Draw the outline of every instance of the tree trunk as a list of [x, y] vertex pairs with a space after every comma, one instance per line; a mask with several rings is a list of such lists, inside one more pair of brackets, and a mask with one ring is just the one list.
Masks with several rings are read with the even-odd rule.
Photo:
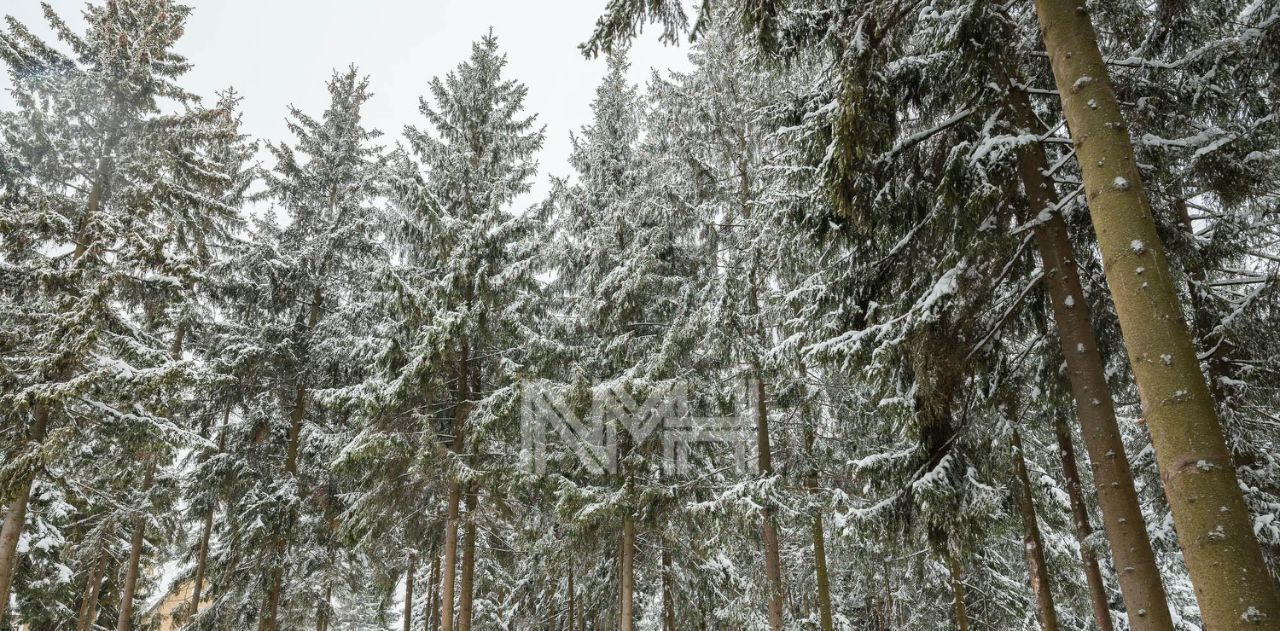
[[[772, 631], [781, 631], [783, 623], [784, 594], [782, 584], [782, 573], [780, 557], [780, 545], [772, 508], [767, 503], [761, 512], [766, 576], [769, 589], [768, 614], [769, 624]], [[765, 387], [760, 366], [756, 364], [755, 369], [755, 410], [757, 418], [757, 466], [763, 476], [773, 476]]]
[[[1116, 416], [1113, 401], [1065, 221], [1058, 212], [1048, 211], [1059, 204], [1042, 146], [1028, 143], [1019, 150], [1019, 173], [1032, 211], [1038, 214], [1035, 235], [1061, 347], [1082, 436], [1092, 467], [1094, 482], [1106, 534], [1117, 568], [1124, 568], [1118, 578], [1131, 626], [1136, 631], [1172, 631], [1165, 590], [1150, 542]], [[1014, 77], [1007, 77], [1009, 105], [1023, 131], [1035, 133], [1036, 120], [1026, 92], [1016, 87], [1020, 82]]]
[[462, 547], [461, 591], [459, 607], [458, 631], [470, 631], [471, 627], [473, 611], [475, 555], [476, 547], [476, 526], [474, 516], [477, 507], [478, 493], [472, 488], [466, 495], [466, 519]]
[[1065, 483], [1081, 553], [1081, 561], [1085, 573], [1094, 615], [1099, 631], [1113, 631], [1113, 624], [1104, 583], [1097, 559], [1088, 541], [1093, 532], [1080, 481], [1070, 429], [1061, 416], [1055, 418], [1055, 431], [1059, 448]]
[[663, 631], [676, 631], [674, 596], [672, 586], [672, 569], [673, 561], [669, 544], [664, 544], [662, 551], [662, 598], [663, 620]]
[[1280, 595], [1265, 565], [1208, 388], [1204, 378], [1145, 195], [1135, 155], [1083, 0], [1034, 0], [1044, 39], [1075, 148], [1107, 279], [1119, 319], [1178, 537], [1206, 627], [1218, 631], [1263, 628], [1280, 622]]
[[[831, 605], [829, 577], [826, 559], [824, 524], [821, 509], [813, 515], [812, 534], [818, 609], [822, 631], [833, 631], [833, 621]], [[805, 433], [806, 454], [809, 461], [810, 474], [806, 480], [807, 491], [812, 495], [816, 495], [819, 490], [818, 470], [814, 461], [813, 449], [815, 436], [812, 426], [807, 426]]]
[[[444, 539], [444, 551], [442, 593], [442, 622], [441, 631], [453, 631], [454, 613], [454, 589], [457, 560], [459, 514], [462, 495], [461, 485], [455, 473], [450, 482]], [[464, 336], [460, 346], [460, 354], [457, 370], [457, 388], [458, 398], [456, 406], [452, 450], [456, 456], [461, 456], [465, 446], [464, 435], [465, 423], [469, 410], [469, 344]]]
[[[35, 480], [34, 472], [25, 477], [15, 485], [13, 499], [7, 507], [3, 524], [0, 528], [0, 624], [5, 623], [5, 616], [18, 561], [17, 546], [23, 529], [32, 487]], [[44, 438], [48, 428], [49, 408], [42, 403], [35, 403], [32, 408], [33, 422], [26, 442], [20, 447], [20, 451], [30, 445], [38, 445]]]
[[[139, 516], [135, 521], [130, 543], [130, 551], [125, 578], [123, 584], [116, 631], [129, 631], [132, 626], [133, 601], [136, 589], [139, 570], [141, 553], [144, 542], [146, 521], [144, 516]], [[147, 455], [148, 462], [143, 484], [142, 493], [147, 494], [152, 486], [155, 466], [154, 456]]]
[[414, 581], [417, 562], [417, 554], [412, 552], [408, 555], [404, 598], [405, 602], [404, 607], [404, 612], [403, 631], [412, 631], [413, 618]]
[[89, 631], [93, 626], [98, 616], [99, 595], [109, 559], [109, 555], [106, 549], [106, 535], [100, 546], [98, 558], [86, 581], [86, 587], [77, 618], [76, 631]]
[[[203, 597], [203, 590], [207, 568], [208, 557], [214, 513], [214, 505], [205, 512], [197, 556], [197, 564], [193, 582], [193, 588], [188, 618], [194, 617], [198, 613]], [[218, 447], [218, 453], [225, 451], [226, 434], [231, 408], [229, 404], [224, 414], [223, 425], [219, 432]]]
[[1023, 445], [1019, 431], [1015, 429], [1013, 435], [1013, 444], [1015, 455], [1016, 492], [1024, 528], [1024, 546], [1032, 591], [1036, 601], [1037, 611], [1042, 631], [1058, 631], [1059, 625], [1052, 593], [1052, 582], [1045, 557], [1043, 542], [1038, 524], [1030, 480], [1027, 470]]
[[432, 570], [430, 580], [430, 590], [429, 609], [427, 613], [427, 622], [429, 631], [439, 631], [440, 627], [440, 578], [441, 564], [439, 551], [433, 548], [432, 557]]
[[571, 566], [568, 573], [567, 598], [567, 623], [566, 627], [567, 631], [576, 631], [575, 620], [576, 611], [575, 608], [575, 597], [574, 574], [573, 569]]
[[634, 518], [629, 515], [624, 518], [623, 531], [620, 554], [620, 570], [621, 568], [619, 627], [619, 631], [633, 631], [634, 556], [635, 546], [635, 531]]
[[952, 581], [954, 605], [955, 624], [958, 631], [969, 631], [969, 622], [965, 601], [966, 591], [963, 581], [963, 571], [959, 560], [955, 553], [948, 551], [947, 556]]

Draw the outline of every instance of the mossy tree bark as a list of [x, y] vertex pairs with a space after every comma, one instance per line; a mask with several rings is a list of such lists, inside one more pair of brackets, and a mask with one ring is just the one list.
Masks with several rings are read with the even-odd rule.
[[1200, 366], [1145, 194], [1132, 145], [1084, 2], [1080, 0], [1034, 0], [1041, 29], [1076, 152], [1108, 282], [1119, 319], [1182, 551], [1206, 627], [1218, 631], [1271, 628], [1280, 621], [1280, 595], [1267, 571], [1203, 373]]
[[[34, 473], [23, 477], [15, 486], [12, 499], [7, 507], [3, 524], [0, 528], [0, 624], [4, 624], [9, 599], [18, 559], [17, 546], [24, 524], [32, 487], [35, 477]], [[43, 441], [48, 428], [49, 414], [49, 407], [42, 403], [36, 403], [32, 408], [33, 421], [22, 449], [38, 445]]]

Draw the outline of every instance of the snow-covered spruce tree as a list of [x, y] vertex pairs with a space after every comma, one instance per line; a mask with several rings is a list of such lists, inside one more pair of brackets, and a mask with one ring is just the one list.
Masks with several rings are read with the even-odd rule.
[[[445, 77], [431, 80], [431, 99], [423, 98], [420, 109], [430, 127], [405, 129], [409, 147], [421, 171], [415, 191], [411, 182], [403, 187], [401, 212], [423, 228], [421, 235], [406, 243], [406, 259], [431, 271], [416, 278], [422, 285], [412, 288], [432, 309], [411, 342], [412, 371], [425, 361], [438, 370], [449, 391], [437, 395], [442, 402], [451, 396], [452, 426], [446, 430], [450, 441], [446, 478], [448, 487], [440, 584], [442, 628], [470, 629], [473, 623], [488, 628], [502, 612], [485, 600], [476, 612], [477, 519], [482, 491], [496, 502], [501, 466], [487, 471], [482, 448], [491, 436], [517, 437], [515, 391], [511, 385], [527, 333], [526, 320], [537, 311], [532, 232], [538, 227], [531, 217], [513, 213], [508, 206], [527, 189], [536, 168], [535, 155], [542, 142], [542, 131], [522, 112], [526, 87], [502, 76], [506, 61], [492, 32], [473, 44], [471, 56]], [[485, 583], [490, 572], [484, 567], [478, 580]]]
[[[41, 41], [15, 20], [0, 38], [19, 109], [6, 119], [7, 157], [13, 161], [12, 202], [4, 210], [5, 238], [6, 275], [4, 308], [20, 339], [20, 355], [5, 389], [7, 453], [13, 456], [6, 471], [7, 505], [0, 557], [0, 618], [4, 617], [26, 505], [40, 461], [54, 467], [59, 453], [98, 449], [101, 467], [64, 469], [63, 483], [83, 493], [98, 475], [131, 480], [143, 493], [132, 501], [118, 495], [121, 527], [130, 540], [116, 628], [129, 628], [145, 521], [153, 516], [146, 481], [182, 434], [174, 414], [189, 367], [181, 362], [175, 332], [158, 316], [193, 292], [192, 277], [208, 259], [190, 260], [182, 251], [181, 239], [205, 239], [201, 232], [233, 222], [235, 209], [206, 196], [207, 189], [225, 184], [226, 173], [207, 168], [207, 150], [235, 134], [231, 116], [223, 107], [206, 108], [175, 83], [190, 65], [172, 50], [190, 8], [167, 2], [113, 2], [86, 8], [87, 32], [74, 34], [50, 8], [45, 15], [69, 54]], [[82, 554], [86, 609], [94, 609], [101, 554]], [[179, 114], [161, 114], [161, 99], [177, 103]], [[43, 446], [47, 436], [60, 447]], [[101, 538], [88, 547], [107, 545]]]
[[256, 625], [264, 630], [310, 622], [322, 628], [332, 620], [334, 601], [371, 587], [358, 579], [362, 564], [336, 543], [344, 494], [343, 483], [327, 467], [340, 446], [332, 437], [347, 431], [346, 419], [318, 404], [316, 394], [361, 380], [364, 366], [349, 361], [368, 326], [370, 278], [387, 263], [377, 200], [384, 189], [385, 157], [375, 142], [380, 133], [364, 128], [360, 111], [369, 98], [368, 82], [353, 68], [334, 74], [328, 85], [331, 103], [319, 119], [292, 109], [290, 122], [295, 144], [270, 145], [275, 167], [263, 176], [267, 188], [260, 196], [289, 217], [285, 227], [268, 218], [257, 223], [250, 242], [235, 252], [236, 270], [228, 270], [226, 313], [234, 326], [224, 333], [223, 364], [240, 369], [229, 371], [240, 389], [228, 403], [236, 406], [236, 422], [223, 428], [226, 465], [233, 477], [226, 511], [232, 523], [223, 532], [209, 562], [212, 605], [195, 620], [203, 628]]

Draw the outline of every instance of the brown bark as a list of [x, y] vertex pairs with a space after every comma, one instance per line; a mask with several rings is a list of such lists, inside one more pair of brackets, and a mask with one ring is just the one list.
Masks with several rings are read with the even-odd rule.
[[[0, 528], [0, 624], [4, 623], [12, 585], [18, 562], [17, 547], [25, 521], [32, 486], [35, 480], [35, 472], [27, 475], [15, 485], [14, 496], [6, 510], [3, 524]], [[25, 442], [19, 449], [24, 449], [32, 445], [39, 445], [47, 431], [50, 411], [44, 403], [37, 403], [32, 406], [33, 422]]]
[[629, 515], [624, 518], [623, 533], [620, 549], [620, 568], [621, 572], [619, 626], [619, 631], [632, 631], [633, 627], [634, 559], [635, 545], [635, 529], [634, 518]]
[[98, 616], [99, 595], [109, 559], [109, 555], [106, 546], [106, 536], [104, 536], [95, 565], [87, 577], [85, 590], [77, 618], [76, 631], [89, 631], [93, 626]]
[[1027, 470], [1023, 445], [1019, 431], [1015, 429], [1013, 435], [1013, 444], [1015, 455], [1016, 492], [1024, 529], [1024, 547], [1032, 591], [1036, 601], [1037, 611], [1042, 631], [1058, 631], [1059, 627], [1052, 591], [1052, 583], [1044, 552], [1043, 542], [1038, 524], [1030, 480]]
[[459, 607], [458, 626], [458, 631], [470, 631], [471, 627], [473, 611], [475, 555], [476, 551], [476, 533], [475, 512], [477, 507], [478, 493], [474, 490], [470, 490], [466, 497], [466, 519], [462, 547], [461, 591]]
[[575, 606], [575, 596], [574, 573], [571, 566], [568, 573], [567, 598], [567, 623], [566, 627], [567, 631], [576, 631], [575, 620], [576, 611]]
[[1083, 0], [1034, 0], [1041, 29], [1072, 138], [1108, 282], [1139, 392], [1178, 538], [1206, 627], [1219, 631], [1266, 628], [1280, 622], [1280, 594], [1267, 571], [1206, 381], [1203, 375], [1146, 197], [1130, 138]]
[[[138, 516], [135, 521], [130, 543], [130, 550], [125, 577], [122, 588], [118, 619], [116, 627], [116, 631], [128, 631], [132, 626], [133, 603], [140, 569], [140, 560], [145, 534], [145, 516]], [[155, 463], [151, 456], [147, 456], [148, 462], [142, 489], [144, 495], [149, 492], [153, 482]]]
[[[826, 559], [824, 524], [820, 507], [813, 517], [812, 534], [818, 609], [822, 631], [833, 631], [833, 621], [831, 605], [829, 577]], [[810, 463], [810, 474], [806, 480], [807, 491], [812, 495], [816, 495], [820, 488], [817, 469], [813, 459], [813, 450], [815, 435], [812, 427], [807, 427], [805, 434], [806, 453]]]
[[664, 544], [662, 551], [662, 593], [663, 627], [664, 631], [676, 631], [674, 596], [672, 586], [672, 567], [673, 561], [669, 544]]
[[1085, 575], [1095, 620], [1100, 631], [1113, 631], [1114, 628], [1104, 583], [1096, 556], [1089, 544], [1092, 528], [1080, 481], [1070, 429], [1063, 418], [1057, 417], [1055, 421], [1055, 431], [1059, 447], [1064, 479], [1081, 553], [1081, 560]]
[[955, 623], [957, 631], [969, 631], [969, 621], [965, 602], [966, 591], [963, 579], [963, 571], [959, 560], [956, 554], [948, 551], [947, 557], [952, 581]]
[[[1039, 214], [1034, 234], [1044, 273], [1044, 283], [1049, 295], [1081, 432], [1090, 461], [1105, 532], [1117, 567], [1123, 569], [1118, 578], [1132, 628], [1136, 631], [1171, 631], [1172, 625], [1166, 594], [1148, 535], [1115, 412], [1114, 405], [1066, 225], [1060, 214], [1049, 210], [1060, 202], [1048, 174], [1049, 167], [1042, 146], [1028, 143], [1019, 150], [1019, 174], [1032, 211]], [[1036, 120], [1026, 92], [1017, 88], [1014, 76], [1005, 80], [1011, 86], [1006, 99], [1021, 129], [1034, 132]]]
[[408, 556], [407, 562], [405, 592], [404, 593], [404, 611], [403, 631], [411, 631], [413, 618], [414, 581], [417, 564], [417, 554], [411, 552]]
[[[772, 508], [766, 504], [761, 513], [766, 576], [769, 588], [768, 617], [771, 631], [781, 631], [783, 624], [784, 593], [782, 583], [782, 571], [780, 557], [780, 544]], [[757, 465], [762, 475], [770, 477], [773, 473], [765, 386], [759, 364], [755, 368], [755, 388], [757, 427]]]
[[[203, 517], [202, 531], [197, 554], [197, 563], [194, 577], [192, 594], [188, 616], [193, 617], [198, 613], [203, 597], [204, 584], [207, 571], [209, 547], [214, 514], [214, 507], [210, 506]], [[224, 417], [218, 440], [218, 452], [221, 453], [225, 449], [226, 431], [232, 406], [228, 405]]]
[[427, 614], [428, 631], [438, 631], [440, 627], [440, 574], [441, 566], [440, 555], [438, 550], [433, 549], [432, 558], [432, 570], [430, 580], [430, 593], [429, 608]]
[[[444, 539], [444, 551], [442, 593], [442, 631], [453, 631], [454, 615], [454, 589], [457, 558], [459, 515], [462, 496], [461, 484], [455, 473], [450, 482]], [[464, 434], [466, 418], [469, 412], [469, 344], [464, 336], [460, 346], [460, 354], [457, 370], [457, 390], [458, 396], [455, 414], [452, 450], [456, 456], [461, 456], [465, 446]]]

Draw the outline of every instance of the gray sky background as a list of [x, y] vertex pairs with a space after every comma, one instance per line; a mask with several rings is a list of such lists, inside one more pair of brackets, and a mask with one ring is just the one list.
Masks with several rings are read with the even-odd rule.
[[[242, 94], [245, 131], [254, 137], [276, 142], [290, 138], [284, 121], [288, 104], [318, 116], [327, 104], [325, 84], [333, 69], [355, 63], [370, 79], [374, 97], [366, 108], [366, 124], [384, 132], [384, 144], [394, 144], [405, 124], [425, 125], [416, 107], [431, 77], [447, 73], [470, 54], [470, 45], [492, 26], [508, 59], [507, 76], [522, 81], [530, 88], [525, 109], [546, 125], [546, 141], [540, 157], [542, 171], [524, 205], [536, 201], [548, 190], [548, 175], [568, 176], [569, 133], [590, 120], [590, 103], [605, 68], [604, 59], [585, 60], [576, 47], [589, 36], [606, 0], [324, 0], [183, 0], [194, 9], [178, 48], [195, 66], [183, 86], [210, 101], [217, 90], [233, 86]], [[640, 37], [630, 52], [632, 82], [644, 85], [652, 69], [687, 69], [688, 46], [666, 47], [658, 42], [656, 28]], [[0, 0], [0, 13], [12, 15], [43, 36], [52, 37], [42, 17], [39, 0]], [[51, 5], [75, 27], [80, 27], [83, 0], [51, 0]], [[6, 73], [0, 77], [0, 109], [13, 107]]]

